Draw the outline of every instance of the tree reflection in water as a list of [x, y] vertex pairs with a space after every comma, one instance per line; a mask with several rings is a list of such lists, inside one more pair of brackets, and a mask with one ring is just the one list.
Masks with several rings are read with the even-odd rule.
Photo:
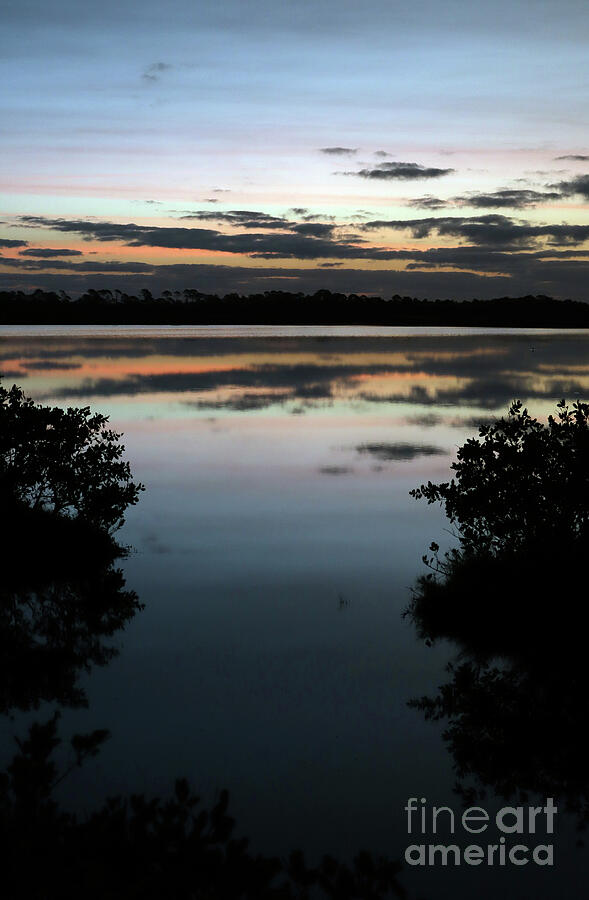
[[111, 640], [142, 607], [135, 592], [126, 589], [122, 570], [115, 564], [126, 552], [112, 537], [99, 530], [65, 518], [51, 519], [45, 512], [35, 512], [23, 505], [13, 504], [9, 518], [10, 530], [4, 540], [6, 553], [0, 589], [0, 712], [36, 709], [42, 701], [69, 707], [86, 706], [86, 698], [79, 681], [80, 674], [94, 666], [103, 666], [117, 654]]
[[435, 696], [410, 701], [429, 718], [447, 723], [443, 736], [454, 759], [458, 790], [469, 804], [483, 797], [489, 788], [504, 798], [525, 798], [529, 793], [555, 797], [585, 825], [589, 820], [589, 680], [586, 661], [588, 615], [583, 563], [589, 548], [589, 405], [578, 403], [570, 410], [561, 401], [557, 416], [543, 426], [514, 403], [507, 418], [481, 428], [478, 440], [472, 439], [459, 450], [454, 481], [440, 485], [423, 485], [413, 495], [442, 503], [457, 534], [459, 546], [441, 556], [435, 543], [424, 560], [433, 571], [418, 579], [407, 614], [420, 636], [429, 642], [446, 639], [458, 645], [457, 657], [447, 667], [448, 678]]

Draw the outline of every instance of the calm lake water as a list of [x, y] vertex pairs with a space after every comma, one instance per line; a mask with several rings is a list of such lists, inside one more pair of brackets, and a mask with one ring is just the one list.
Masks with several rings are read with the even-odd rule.
[[[455, 776], [441, 730], [406, 704], [413, 697], [436, 692], [454, 648], [424, 646], [402, 614], [429, 543], [451, 544], [442, 510], [410, 498], [409, 490], [425, 481], [447, 481], [457, 448], [477, 431], [477, 423], [505, 413], [512, 399], [522, 399], [533, 414], [545, 419], [560, 398], [587, 400], [589, 393], [589, 333], [581, 332], [342, 328], [5, 328], [0, 329], [0, 369], [5, 385], [15, 382], [37, 401], [50, 405], [87, 406], [109, 415], [114, 429], [121, 431], [135, 478], [147, 485], [138, 505], [129, 511], [120, 539], [135, 548], [123, 565], [128, 585], [146, 606], [115, 640], [121, 655], [86, 679], [89, 709], [63, 712], [64, 733], [107, 727], [113, 735], [97, 757], [64, 781], [60, 797], [69, 805], [87, 811], [111, 793], [168, 793], [176, 775], [186, 775], [206, 802], [228, 787], [239, 834], [248, 835], [255, 851], [275, 853], [302, 846], [312, 858], [326, 851], [346, 859], [362, 847], [397, 858], [409, 843], [404, 806], [411, 796], [460, 810], [460, 801], [452, 792]], [[453, 897], [554, 897], [566, 880], [568, 897], [585, 896], [586, 851], [575, 846], [574, 827], [563, 815], [557, 823], [555, 866], [410, 869], [403, 878], [411, 897]], [[13, 752], [12, 734], [22, 733], [29, 716], [2, 723], [3, 761]]]

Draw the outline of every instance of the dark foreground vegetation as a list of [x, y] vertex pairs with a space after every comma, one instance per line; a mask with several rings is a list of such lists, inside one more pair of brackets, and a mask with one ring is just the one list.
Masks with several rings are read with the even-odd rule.
[[530, 416], [520, 403], [513, 404], [507, 417], [481, 427], [478, 438], [470, 439], [459, 449], [452, 482], [422, 485], [413, 495], [444, 506], [458, 544], [443, 555], [435, 542], [423, 560], [432, 571], [418, 580], [407, 613], [426, 643], [447, 639], [459, 648], [436, 695], [411, 701], [429, 719], [445, 723], [444, 737], [454, 760], [459, 790], [468, 805], [485, 796], [487, 790], [524, 802], [529, 794], [555, 798], [576, 817], [581, 828], [589, 824], [589, 676], [586, 663], [589, 616], [586, 600], [586, 562], [589, 552], [589, 404], [576, 403], [569, 409], [563, 400], [545, 425]]
[[389, 299], [362, 295], [333, 293], [324, 289], [311, 295], [273, 291], [245, 296], [230, 294], [222, 297], [191, 290], [176, 292], [165, 291], [157, 298], [144, 288], [139, 297], [108, 290], [90, 290], [75, 300], [64, 293], [38, 291], [28, 294], [18, 291], [0, 291], [0, 324], [151, 324], [202, 325], [213, 324], [340, 325], [353, 324], [403, 326], [558, 327], [589, 327], [589, 303], [567, 300], [556, 300], [546, 296], [506, 297], [489, 300], [456, 301], [450, 300], [422, 300], [396, 295]]
[[64, 410], [36, 405], [16, 387], [6, 391], [0, 384], [0, 512], [2, 516], [2, 559], [0, 571], [0, 714], [13, 721], [17, 713], [42, 712], [28, 729], [15, 723], [14, 755], [0, 774], [0, 896], [5, 900], [186, 900], [304, 900], [309, 897], [366, 900], [406, 895], [398, 881], [401, 864], [361, 852], [349, 866], [327, 856], [317, 865], [307, 866], [301, 853], [293, 852], [285, 860], [253, 854], [246, 839], [235, 837], [226, 792], [221, 791], [212, 809], [205, 809], [184, 779], [178, 779], [168, 797], [120, 796], [106, 800], [100, 808], [77, 817], [58, 801], [56, 789], [73, 770], [98, 753], [110, 734], [105, 728], [65, 737], [59, 731], [60, 709], [88, 706], [80, 675], [107, 664], [118, 652], [112, 641], [143, 607], [134, 591], [129, 590], [117, 561], [129, 551], [114, 540], [127, 508], [137, 502], [144, 486], [134, 482], [117, 433], [109, 429], [107, 419], [85, 408]]

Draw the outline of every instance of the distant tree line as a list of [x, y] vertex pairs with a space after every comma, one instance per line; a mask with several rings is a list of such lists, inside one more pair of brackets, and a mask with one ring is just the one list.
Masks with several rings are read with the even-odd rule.
[[0, 291], [0, 324], [196, 324], [251, 324], [302, 325], [325, 324], [484, 326], [537, 327], [589, 327], [589, 303], [569, 300], [559, 300], [543, 295], [468, 301], [419, 299], [397, 295], [390, 298], [338, 293], [322, 290], [312, 294], [272, 291], [247, 295], [232, 293], [222, 296], [202, 293], [196, 290], [164, 291], [157, 297], [144, 288], [137, 297], [117, 290], [89, 290], [75, 300], [63, 291], [49, 292], [38, 290], [28, 294], [21, 291]]

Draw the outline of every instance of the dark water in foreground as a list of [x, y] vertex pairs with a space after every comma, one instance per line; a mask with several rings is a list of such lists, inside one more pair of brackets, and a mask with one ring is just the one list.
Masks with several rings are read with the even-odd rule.
[[[518, 397], [541, 419], [554, 410], [556, 400], [589, 398], [589, 333], [395, 329], [281, 329], [99, 329], [3, 329], [0, 338], [0, 372], [40, 403], [89, 406], [110, 415], [113, 427], [122, 432], [134, 475], [148, 487], [118, 537], [136, 549], [124, 565], [127, 583], [146, 607], [116, 639], [121, 655], [87, 679], [89, 709], [63, 713], [63, 731], [107, 727], [113, 735], [98, 757], [63, 783], [60, 798], [83, 812], [110, 794], [125, 792], [167, 793], [175, 775], [186, 775], [207, 802], [221, 787], [229, 788], [239, 833], [249, 835], [256, 851], [279, 854], [295, 847], [347, 857], [362, 847], [398, 858], [409, 843], [404, 808], [409, 796], [460, 810], [452, 764], [439, 728], [406, 704], [413, 697], [435, 692], [453, 648], [421, 644], [401, 614], [429, 542], [451, 543], [442, 511], [409, 498], [408, 491], [423, 481], [446, 481], [457, 447], [477, 431], [476, 423], [503, 412]], [[557, 816], [555, 867], [522, 866], [410, 869], [403, 878], [411, 896], [453, 897], [553, 897], [565, 884], [567, 897], [585, 896], [586, 850], [575, 846], [574, 826]], [[12, 754], [11, 737], [30, 717], [2, 723], [2, 762]], [[490, 811], [507, 803], [491, 798], [481, 804]], [[470, 835], [465, 843], [488, 844], [486, 835]], [[519, 844], [546, 843], [545, 832], [535, 841], [518, 835]], [[452, 843], [452, 838], [427, 836], [427, 842]]]

